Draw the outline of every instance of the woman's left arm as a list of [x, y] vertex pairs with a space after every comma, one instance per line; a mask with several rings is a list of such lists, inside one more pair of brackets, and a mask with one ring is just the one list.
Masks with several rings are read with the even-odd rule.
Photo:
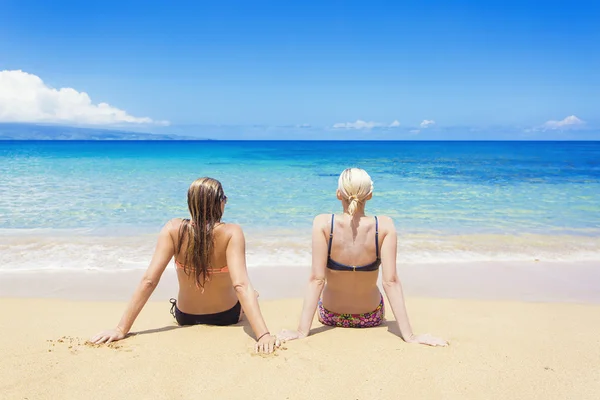
[[155, 251], [149, 266], [137, 287], [121, 319], [116, 328], [101, 332], [93, 337], [90, 341], [95, 344], [108, 343], [123, 339], [129, 332], [134, 322], [156, 287], [167, 265], [174, 255], [174, 244], [170, 233], [171, 227], [171, 220], [161, 229]]

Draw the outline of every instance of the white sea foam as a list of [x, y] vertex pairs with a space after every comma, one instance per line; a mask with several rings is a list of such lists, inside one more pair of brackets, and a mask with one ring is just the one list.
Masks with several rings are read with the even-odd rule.
[[[23, 231], [8, 235], [6, 230], [0, 233], [0, 271], [63, 270], [120, 270], [143, 269], [147, 267], [155, 247], [156, 235], [110, 236], [90, 236], [81, 231], [68, 231], [55, 232], [35, 230], [28, 232]], [[493, 261], [600, 261], [600, 238], [596, 237], [568, 235], [453, 235], [410, 234], [399, 236], [397, 264], [414, 263], [480, 262]], [[265, 266], [309, 266], [311, 261], [310, 232], [284, 231], [273, 231], [259, 232], [247, 232], [247, 263], [250, 268]]]

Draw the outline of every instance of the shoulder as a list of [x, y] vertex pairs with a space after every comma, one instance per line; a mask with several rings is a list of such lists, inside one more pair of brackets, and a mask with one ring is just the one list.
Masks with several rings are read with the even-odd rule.
[[390, 232], [394, 232], [396, 231], [393, 219], [391, 217], [387, 216], [377, 216], [378, 221], [379, 225], [379, 229], [385, 231]]
[[243, 231], [241, 226], [236, 224], [230, 223], [222, 223], [215, 227], [215, 231], [216, 237], [218, 241], [224, 244], [226, 251], [245, 251], [245, 239]]
[[171, 231], [178, 231], [180, 228], [184, 220], [185, 219], [179, 218], [174, 218], [170, 220], [165, 224], [165, 228]]
[[231, 223], [222, 223], [215, 227], [215, 230], [217, 230], [226, 237], [230, 239], [230, 238], [235, 237], [243, 237], [243, 230], [241, 226], [237, 224]]
[[161, 233], [162, 234], [168, 235], [172, 237], [177, 237], [179, 231], [184, 220], [180, 218], [176, 218], [169, 220], [163, 227]]
[[313, 228], [322, 228], [329, 225], [331, 223], [332, 215], [333, 214], [320, 214], [316, 216], [315, 215], [313, 222]]

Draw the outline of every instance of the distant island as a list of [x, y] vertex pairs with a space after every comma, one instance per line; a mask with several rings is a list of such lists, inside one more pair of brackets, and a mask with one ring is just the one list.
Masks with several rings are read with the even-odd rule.
[[25, 123], [0, 123], [0, 140], [211, 140], [209, 139], [197, 138], [175, 135], [143, 133], [127, 131], [103, 129], [76, 127], [53, 125], [44, 125]]

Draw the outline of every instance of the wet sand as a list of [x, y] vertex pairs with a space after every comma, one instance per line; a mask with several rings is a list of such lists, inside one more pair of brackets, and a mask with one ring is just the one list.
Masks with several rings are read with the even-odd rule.
[[[597, 262], [531, 262], [497, 262], [418, 264], [399, 264], [398, 272], [406, 293], [416, 297], [547, 302], [567, 302], [600, 304], [600, 269]], [[53, 298], [72, 300], [128, 300], [142, 275], [144, 270], [108, 271], [49, 271], [40, 270], [23, 272], [0, 272], [0, 297]], [[310, 270], [310, 266], [282, 266], [278, 267], [249, 267], [250, 278], [263, 299], [303, 298], [305, 286]], [[152, 298], [165, 301], [177, 294], [176, 270], [171, 264], [166, 270]]]

